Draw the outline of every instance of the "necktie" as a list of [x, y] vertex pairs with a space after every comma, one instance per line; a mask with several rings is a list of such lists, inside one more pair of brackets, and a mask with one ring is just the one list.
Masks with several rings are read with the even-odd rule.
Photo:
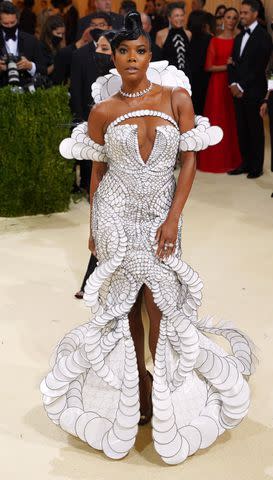
[[246, 28], [244, 31], [244, 34], [246, 34], [246, 33], [250, 35], [251, 35], [251, 29], [250, 28]]

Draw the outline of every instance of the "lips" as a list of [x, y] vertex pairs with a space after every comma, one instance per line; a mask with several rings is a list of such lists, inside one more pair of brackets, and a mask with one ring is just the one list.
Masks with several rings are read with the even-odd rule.
[[130, 67], [126, 68], [126, 71], [129, 73], [135, 73], [139, 70], [137, 68], [133, 67]]

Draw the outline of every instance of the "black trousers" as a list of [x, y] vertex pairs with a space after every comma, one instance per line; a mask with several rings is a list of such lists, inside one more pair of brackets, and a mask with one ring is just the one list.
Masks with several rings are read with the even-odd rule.
[[82, 291], [84, 291], [85, 285], [87, 281], [87, 280], [93, 271], [94, 271], [98, 261], [96, 257], [92, 254], [91, 254], [86, 272], [80, 289]]
[[250, 173], [256, 174], [261, 172], [263, 170], [264, 156], [264, 146], [265, 142], [263, 121], [259, 114], [260, 106], [260, 100], [254, 100], [242, 97], [241, 99], [234, 98], [238, 132], [240, 150], [243, 160], [241, 167], [245, 169]]
[[268, 101], [268, 110], [270, 125], [270, 129], [271, 147], [271, 170], [273, 173], [273, 92], [271, 92]]

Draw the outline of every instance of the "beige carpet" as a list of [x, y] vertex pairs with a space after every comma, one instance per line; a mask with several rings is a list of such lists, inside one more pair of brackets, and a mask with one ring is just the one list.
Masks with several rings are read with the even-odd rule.
[[269, 154], [267, 154], [266, 175], [256, 180], [248, 180], [243, 176], [236, 177], [198, 173], [194, 187], [184, 215], [184, 259], [198, 270], [205, 283], [202, 315], [215, 315], [215, 319], [231, 320], [252, 337], [259, 349], [260, 364], [256, 374], [251, 380], [252, 403], [248, 418], [235, 430], [224, 434], [213, 446], [191, 457], [183, 465], [172, 467], [164, 465], [153, 449], [150, 427], [140, 428], [135, 447], [126, 458], [118, 462], [112, 461], [56, 427], [48, 420], [41, 404], [39, 389], [40, 380], [47, 371], [50, 353], [58, 340], [71, 328], [86, 321], [89, 313], [82, 302], [74, 299], [73, 294], [79, 287], [89, 256], [87, 249], [89, 207], [85, 201], [72, 205], [68, 213], [15, 219], [0, 219], [1, 285], [1, 341], [0, 348], [1, 376], [1, 422], [0, 439], [1, 453], [0, 472], [2, 480], [48, 480], [52, 479], [87, 480], [125, 479], [130, 480], [148, 479], [165, 480], [183, 479], [188, 480], [252, 480], [273, 479], [273, 371], [272, 350], [273, 328], [272, 316], [273, 276], [273, 200], [270, 196], [273, 189], [273, 175], [269, 171]]

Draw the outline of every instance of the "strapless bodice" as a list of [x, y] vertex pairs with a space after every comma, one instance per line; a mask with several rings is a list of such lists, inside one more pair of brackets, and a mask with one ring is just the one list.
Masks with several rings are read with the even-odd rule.
[[[173, 118], [162, 112], [151, 110], [141, 110], [132, 112], [119, 117], [108, 126], [105, 136], [105, 150], [107, 155], [110, 170], [125, 173], [137, 173], [141, 175], [149, 175], [159, 173], [165, 176], [168, 171], [172, 172], [175, 164], [179, 146], [180, 133], [176, 123]], [[141, 156], [138, 140], [138, 124], [121, 123], [131, 118], [141, 117], [150, 116], [159, 117], [170, 123], [155, 127], [156, 133], [153, 147], [148, 159], [144, 162]]]

